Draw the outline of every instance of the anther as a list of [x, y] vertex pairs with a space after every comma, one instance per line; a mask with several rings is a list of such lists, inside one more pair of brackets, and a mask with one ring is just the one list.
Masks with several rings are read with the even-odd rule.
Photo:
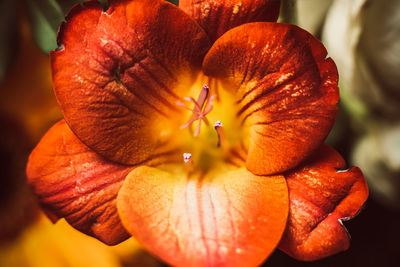
[[192, 157], [191, 153], [183, 153], [183, 158], [184, 162], [189, 164], [190, 163], [192, 162], [191, 157]]
[[184, 165], [186, 169], [189, 173], [193, 172], [194, 168], [193, 162], [192, 159], [192, 154], [190, 153], [183, 153], [183, 155]]
[[216, 130], [218, 137], [218, 141], [217, 145], [219, 148], [224, 141], [225, 139], [225, 134], [222, 123], [221, 121], [218, 121], [214, 123], [214, 129]]
[[208, 85], [204, 84], [197, 100], [197, 101], [192, 97], [184, 97], [185, 100], [194, 104], [193, 108], [188, 107], [187, 105], [179, 101], [176, 102], [176, 104], [183, 107], [188, 110], [192, 111], [192, 114], [188, 121], [183, 125], [182, 124], [181, 129], [187, 128], [193, 124], [194, 122], [198, 120], [198, 125], [196, 130], [193, 136], [198, 136], [200, 132], [201, 122], [204, 121], [207, 125], [209, 124], [206, 115], [212, 111], [213, 107], [213, 99], [215, 98], [215, 94], [209, 97], [209, 90]]

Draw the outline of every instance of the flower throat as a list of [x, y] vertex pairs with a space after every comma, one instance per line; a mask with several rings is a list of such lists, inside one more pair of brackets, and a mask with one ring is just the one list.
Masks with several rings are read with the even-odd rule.
[[[197, 98], [189, 97], [184, 98], [187, 104], [177, 100], [176, 104], [190, 111], [189, 119], [180, 127], [182, 131], [186, 131], [185, 138], [183, 138], [183, 147], [184, 151], [183, 156], [183, 163], [193, 171], [206, 172], [217, 164], [228, 162], [230, 161], [232, 151], [239, 141], [237, 135], [240, 131], [232, 127], [236, 124], [232, 119], [232, 110], [226, 109], [222, 101], [215, 103], [216, 98], [216, 94], [211, 94], [208, 86], [204, 84]], [[227, 136], [222, 121], [227, 121], [232, 134]], [[228, 100], [226, 96], [223, 100]]]

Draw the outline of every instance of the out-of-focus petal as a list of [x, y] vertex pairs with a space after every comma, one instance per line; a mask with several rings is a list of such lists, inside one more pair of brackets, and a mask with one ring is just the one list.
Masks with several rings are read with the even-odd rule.
[[343, 102], [352, 111], [361, 105], [370, 110], [374, 113], [397, 119], [400, 111], [400, 95], [399, 91], [400, 75], [400, 26], [400, 2], [396, 0], [381, 1], [377, 0], [370, 1], [364, 0], [353, 1], [341, 0], [335, 0], [328, 13], [323, 32], [323, 42], [327, 47], [338, 66], [342, 82]]
[[[2, 246], [0, 252], [0, 266], [52, 267], [81, 266], [114, 267], [129, 266], [123, 264], [125, 256], [122, 254], [129, 254], [132, 260], [138, 257], [144, 258], [141, 254], [146, 254], [140, 246], [135, 240], [130, 239], [116, 246], [108, 246], [72, 228], [62, 219], [54, 225], [44, 216], [41, 216], [39, 220], [25, 231], [21, 237], [11, 243]], [[161, 264], [156, 261], [150, 255], [146, 255], [148, 259], [153, 259], [134, 266], [149, 267], [159, 267]]]
[[214, 171], [203, 175], [191, 175], [177, 166], [173, 165], [163, 170], [144, 166], [136, 168], [128, 175], [118, 196], [118, 210], [122, 221], [127, 230], [148, 250], [170, 264], [176, 266], [258, 266], [274, 250], [285, 228], [288, 209], [287, 188], [283, 176], [272, 176], [266, 177], [256, 176], [244, 169], [227, 169], [227, 165], [222, 166]]
[[240, 1], [222, 0], [204, 0], [200, 1], [186, 0], [179, 0], [179, 7], [183, 9], [183, 10], [199, 23], [207, 33], [211, 40], [214, 41], [220, 37], [224, 33], [230, 29], [243, 24], [251, 22], [260, 22], [265, 21], [274, 22], [278, 19], [280, 6], [280, 0], [244, 0]]
[[32, 153], [29, 159], [27, 169], [28, 182], [33, 189], [45, 211], [53, 221], [63, 217], [78, 230], [95, 237], [108, 244], [115, 244], [121, 242], [129, 236], [124, 229], [117, 214], [116, 205], [116, 197], [124, 179], [133, 167], [119, 165], [111, 163], [100, 157], [86, 146], [74, 135], [65, 122], [61, 121], [51, 128]]
[[58, 40], [60, 46], [58, 50], [51, 53], [53, 76], [56, 95], [68, 124], [77, 136], [87, 145], [99, 154], [115, 162], [134, 165], [147, 161], [155, 154], [166, 153], [168, 141], [174, 133], [171, 129], [179, 128], [183, 121], [179, 121], [182, 112], [175, 103], [186, 95], [195, 77], [200, 71], [202, 58], [209, 47], [209, 41], [204, 30], [186, 14], [174, 5], [164, 1], [150, 0], [124, 1], [110, 1], [110, 7], [106, 12], [102, 12], [102, 7], [94, 0], [72, 9], [60, 29]]
[[334, 0], [302, 0], [300, 1], [295, 1], [296, 6], [297, 20], [297, 25], [315, 35], [319, 33], [322, 28], [325, 17], [329, 8]]
[[302, 167], [285, 175], [289, 192], [290, 209], [286, 231], [279, 245], [280, 249], [296, 259], [308, 261], [316, 260], [346, 250], [349, 246], [349, 236], [341, 221], [354, 217], [368, 197], [368, 188], [365, 180], [359, 168], [346, 169], [346, 164], [340, 155], [327, 145], [323, 145]]
[[332, 59], [327, 58], [327, 52], [323, 45], [310, 34], [294, 25], [262, 22], [243, 25], [231, 30], [221, 37], [212, 47], [206, 56], [203, 65], [203, 69], [206, 74], [224, 80], [224, 89], [228, 90], [237, 96], [237, 116], [243, 126], [249, 128], [249, 150], [246, 163], [248, 169], [252, 172], [259, 175], [281, 172], [294, 167], [307, 157], [314, 150], [319, 147], [331, 129], [337, 114], [337, 103], [339, 98], [337, 85], [338, 79], [337, 69]]
[[29, 29], [27, 21], [22, 19], [20, 27], [21, 35], [21, 42], [19, 46], [18, 54], [10, 68], [4, 80], [0, 85], [0, 112], [17, 121], [26, 131], [27, 136], [32, 142], [36, 143], [46, 131], [51, 126], [62, 118], [62, 115], [54, 97], [49, 60], [47, 56], [40, 52], [33, 42]]
[[371, 191], [371, 196], [376, 198], [377, 200], [390, 207], [400, 209], [400, 123], [387, 122], [381, 121], [378, 123], [370, 123], [370, 131], [364, 136], [359, 139], [352, 152], [352, 162], [362, 169], [369, 184]]

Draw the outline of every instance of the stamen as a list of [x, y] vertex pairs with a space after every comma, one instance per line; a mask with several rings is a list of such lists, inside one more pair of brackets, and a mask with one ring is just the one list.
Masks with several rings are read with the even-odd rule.
[[191, 153], [183, 153], [183, 159], [185, 163], [191, 163], [191, 155], [192, 157]]
[[192, 125], [196, 121], [198, 121], [198, 125], [196, 130], [193, 136], [198, 136], [200, 133], [201, 125], [201, 121], [204, 121], [208, 126], [209, 124], [206, 115], [212, 111], [213, 107], [213, 101], [216, 95], [209, 96], [209, 90], [208, 85], [204, 84], [197, 100], [197, 101], [192, 97], [184, 97], [185, 100], [194, 104], [193, 108], [188, 107], [187, 105], [179, 101], [176, 102], [176, 104], [183, 107], [188, 110], [192, 111], [192, 115], [186, 123], [181, 126], [181, 129], [187, 128]]
[[183, 155], [184, 165], [186, 169], [189, 173], [193, 172], [194, 168], [193, 161], [192, 162], [192, 157], [191, 153], [183, 153]]
[[218, 122], [217, 120], [214, 124], [214, 128], [218, 127], [222, 127], [223, 126], [222, 122], [218, 120]]
[[225, 134], [222, 123], [221, 121], [216, 121], [214, 125], [214, 129], [216, 130], [218, 137], [218, 141], [217, 146], [220, 147], [226, 138], [225, 139]]

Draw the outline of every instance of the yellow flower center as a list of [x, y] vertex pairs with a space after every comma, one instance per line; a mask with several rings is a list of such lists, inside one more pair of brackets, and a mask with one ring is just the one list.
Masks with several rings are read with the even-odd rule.
[[237, 111], [234, 97], [230, 94], [222, 90], [217, 91], [217, 85], [211, 86], [210, 87], [206, 84], [196, 83], [192, 88], [190, 96], [185, 97], [183, 101], [177, 101], [176, 104], [184, 109], [184, 123], [180, 125], [174, 138], [178, 145], [182, 150], [182, 162], [188, 167], [190, 171], [203, 173], [208, 172], [212, 169], [223, 164], [229, 163], [236, 166], [243, 166], [247, 151], [246, 136], [245, 127], [242, 126], [236, 116]]

